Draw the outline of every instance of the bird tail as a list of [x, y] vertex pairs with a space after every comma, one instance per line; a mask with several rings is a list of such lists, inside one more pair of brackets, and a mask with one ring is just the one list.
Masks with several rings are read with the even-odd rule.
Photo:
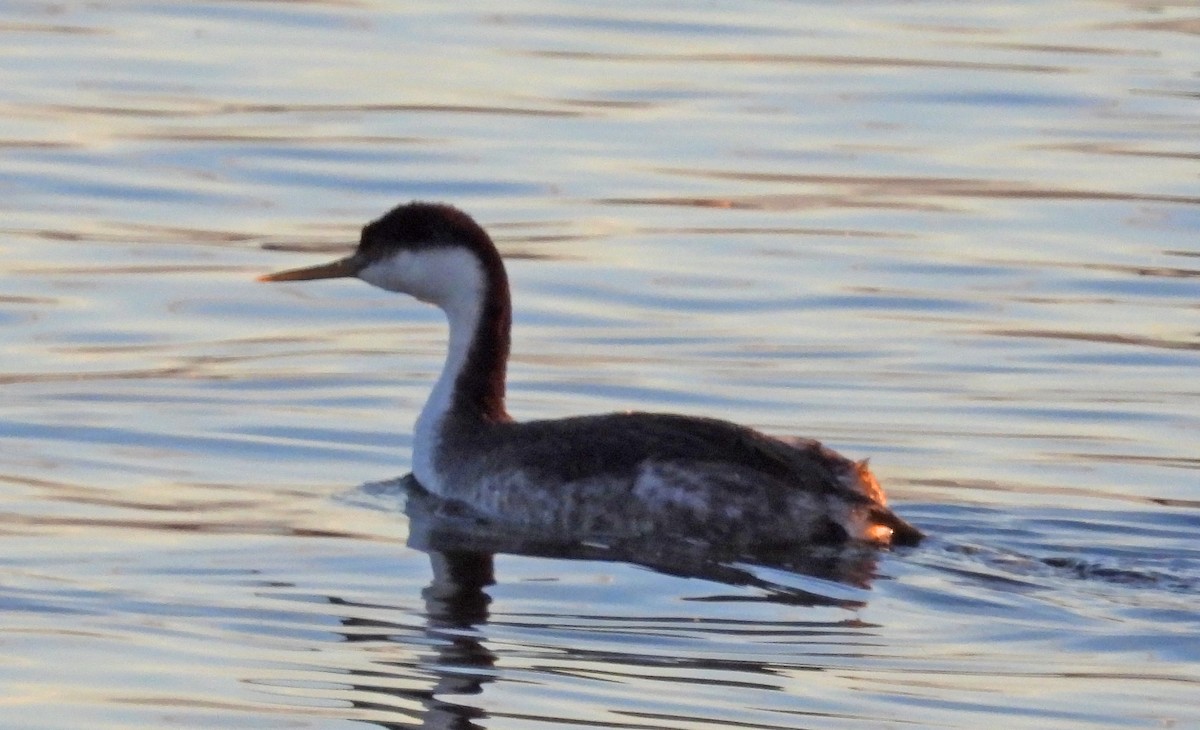
[[889, 509], [884, 491], [869, 467], [868, 461], [864, 460], [857, 462], [851, 462], [852, 473], [843, 479], [843, 483], [850, 482], [854, 491], [870, 505], [866, 512], [866, 526], [862, 533], [868, 540], [884, 545], [901, 546], [916, 546], [924, 536], [922, 532], [898, 516]]
[[886, 507], [871, 509], [870, 518], [873, 525], [891, 529], [889, 544], [893, 546], [916, 546], [924, 537], [924, 533], [901, 518]]

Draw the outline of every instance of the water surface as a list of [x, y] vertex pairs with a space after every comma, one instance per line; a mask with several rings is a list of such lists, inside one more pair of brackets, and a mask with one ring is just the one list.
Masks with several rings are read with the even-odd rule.
[[[230, 2], [0, 3], [0, 331], [4, 339], [0, 404], [0, 726], [13, 728], [346, 727], [542, 728], [1183, 727], [1199, 723], [1200, 458], [1200, 220], [1197, 13], [1193, 3], [630, 3], [626, 5]], [[825, 572], [729, 563], [686, 572], [593, 553], [547, 555], [503, 544], [493, 559], [455, 553], [404, 513], [412, 424], [443, 356], [443, 324], [435, 311], [353, 282], [263, 287], [253, 275], [343, 253], [366, 221], [409, 198], [453, 201], [489, 227], [509, 261], [517, 303], [509, 408], [522, 419], [634, 408], [723, 416], [775, 433], [817, 436], [854, 458], [870, 456], [898, 511], [933, 535], [921, 548], [843, 560]]]

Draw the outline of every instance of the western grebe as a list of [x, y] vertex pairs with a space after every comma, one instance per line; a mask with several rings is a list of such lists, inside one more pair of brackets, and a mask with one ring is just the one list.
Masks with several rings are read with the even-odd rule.
[[552, 539], [623, 539], [662, 535], [728, 546], [760, 547], [860, 541], [882, 545], [916, 544], [923, 535], [892, 512], [866, 462], [852, 462], [813, 440], [775, 438], [723, 420], [667, 414], [631, 412], [516, 423], [505, 410], [505, 381], [510, 342], [511, 306], [507, 276], [499, 253], [487, 233], [471, 217], [449, 205], [414, 202], [397, 207], [364, 228], [355, 253], [327, 264], [264, 275], [259, 280], [270, 282], [355, 277], [388, 291], [407, 294], [443, 309], [449, 321], [448, 355], [439, 377], [415, 424], [412, 472], [421, 486], [436, 496], [464, 504], [485, 518]]

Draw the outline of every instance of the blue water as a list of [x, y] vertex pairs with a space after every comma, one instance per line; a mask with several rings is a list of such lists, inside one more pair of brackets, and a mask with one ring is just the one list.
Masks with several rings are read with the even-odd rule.
[[[414, 4], [222, 2], [0, 3], [0, 717], [3, 728], [537, 728], [1186, 727], [1199, 724], [1200, 534], [1200, 222], [1197, 11], [1191, 3], [627, 3]], [[362, 224], [409, 198], [451, 201], [479, 218], [507, 256], [517, 304], [509, 408], [521, 419], [634, 408], [723, 416], [773, 433], [817, 436], [853, 458], [870, 457], [897, 511], [932, 535], [919, 549], [830, 556], [785, 566], [669, 562], [662, 556], [540, 550], [493, 536], [473, 553], [423, 520], [396, 479], [409, 470], [412, 424], [441, 362], [445, 333], [438, 312], [352, 281], [263, 286], [257, 273], [319, 262], [350, 248]]]

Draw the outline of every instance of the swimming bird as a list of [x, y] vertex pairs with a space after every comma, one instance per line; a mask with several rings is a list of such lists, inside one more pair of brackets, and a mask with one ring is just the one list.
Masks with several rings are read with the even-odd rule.
[[388, 291], [406, 294], [443, 309], [449, 324], [448, 352], [442, 371], [415, 423], [412, 474], [426, 491], [494, 522], [552, 540], [622, 540], [659, 536], [745, 549], [780, 546], [858, 542], [883, 545], [915, 545], [923, 534], [888, 509], [884, 493], [865, 461], [853, 462], [814, 440], [772, 436], [720, 419], [647, 412], [626, 412], [518, 422], [508, 415], [505, 402], [506, 370], [510, 346], [511, 302], [508, 278], [500, 254], [485, 230], [468, 215], [451, 205], [414, 202], [399, 206], [364, 227], [355, 253], [327, 264], [264, 275], [258, 280], [274, 282], [354, 277]]

